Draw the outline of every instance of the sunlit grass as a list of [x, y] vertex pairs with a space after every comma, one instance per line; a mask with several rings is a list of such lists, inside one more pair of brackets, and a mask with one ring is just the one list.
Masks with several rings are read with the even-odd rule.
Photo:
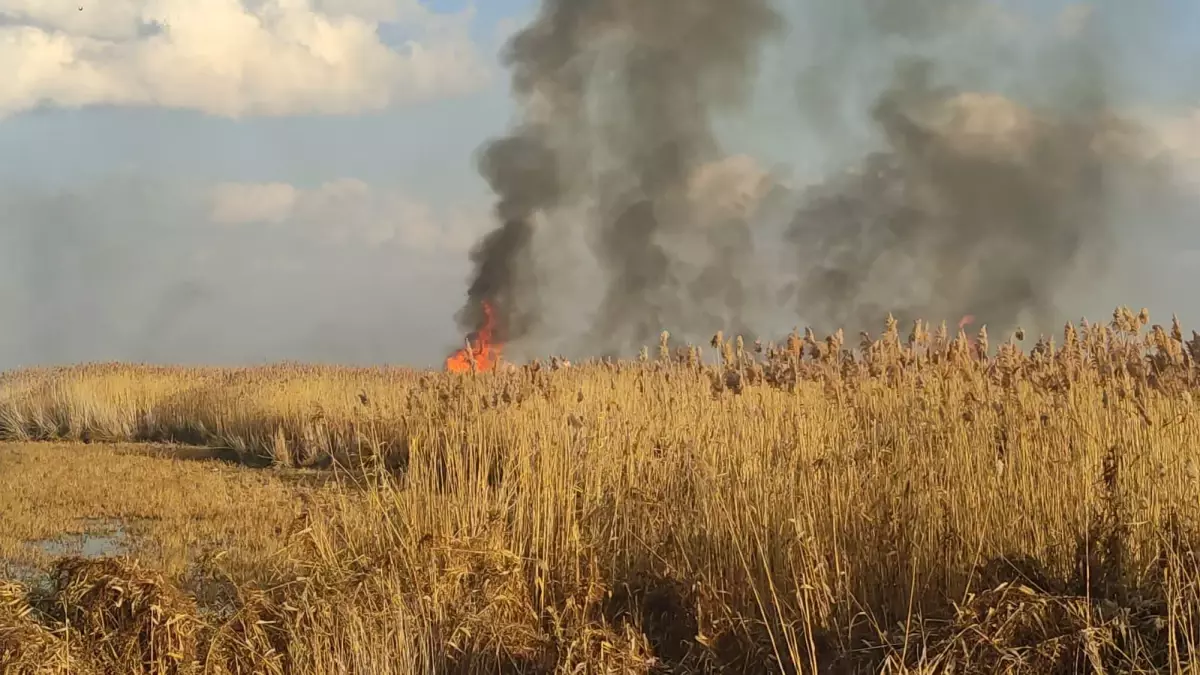
[[[917, 326], [906, 340], [894, 324], [851, 353], [841, 337], [791, 336], [784, 345], [758, 347], [717, 335], [711, 348], [659, 346], [657, 358], [615, 364], [529, 365], [511, 372], [459, 375], [287, 365], [245, 370], [197, 370], [109, 365], [10, 374], [0, 381], [0, 429], [9, 439], [174, 440], [221, 447], [286, 468], [332, 466], [339, 483], [306, 490], [273, 555], [230, 539], [226, 556], [198, 563], [195, 573], [234, 590], [219, 611], [190, 610], [158, 582], [145, 584], [179, 612], [199, 612], [194, 646], [178, 660], [217, 672], [683, 672], [813, 671], [839, 665], [862, 672], [1182, 672], [1194, 666], [1200, 605], [1193, 545], [1200, 505], [1195, 388], [1200, 341], [1185, 342], [1180, 328], [1149, 328], [1148, 318], [1120, 309], [1109, 324], [1069, 328], [1057, 339], [1027, 347]], [[269, 501], [286, 493], [281, 485], [245, 493], [246, 513], [287, 512]], [[69, 599], [97, 576], [75, 566], [52, 598]], [[146, 569], [104, 569], [109, 579], [142, 579]], [[240, 581], [231, 585], [222, 560], [240, 555]], [[74, 621], [51, 612], [38, 625], [49, 631]], [[138, 614], [124, 619], [150, 631], [154, 620]]]

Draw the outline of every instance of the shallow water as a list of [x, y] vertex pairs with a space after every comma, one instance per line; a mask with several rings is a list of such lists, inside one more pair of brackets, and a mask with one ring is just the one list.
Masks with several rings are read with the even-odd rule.
[[[82, 533], [61, 535], [51, 538], [27, 542], [29, 546], [36, 548], [55, 558], [66, 556], [80, 556], [86, 558], [98, 558], [122, 555], [128, 553], [132, 544], [126, 523], [115, 519], [89, 519], [82, 522], [86, 530]], [[0, 579], [10, 579], [30, 585], [41, 585], [50, 581], [47, 571], [28, 564], [6, 560], [0, 560]]]
[[31, 565], [0, 559], [0, 580], [10, 580], [22, 583], [28, 586], [38, 584], [48, 580], [46, 573]]
[[57, 557], [71, 555], [93, 558], [120, 555], [128, 551], [130, 544], [126, 524], [119, 520], [96, 519], [85, 521], [86, 532], [79, 534], [69, 534], [29, 543], [50, 555]]

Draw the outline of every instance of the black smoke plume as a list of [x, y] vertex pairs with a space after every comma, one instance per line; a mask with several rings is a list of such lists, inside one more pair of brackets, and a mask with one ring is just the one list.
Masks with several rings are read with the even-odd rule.
[[[659, 0], [651, 3], [616, 0], [547, 0], [533, 23], [511, 39], [504, 60], [513, 70], [513, 88], [527, 119], [508, 137], [488, 144], [481, 153], [481, 171], [496, 193], [499, 228], [481, 240], [471, 255], [476, 268], [459, 321], [465, 330], [478, 329], [485, 301], [496, 310], [498, 337], [505, 342], [520, 340], [536, 323], [539, 312], [536, 284], [522, 273], [530, 268], [530, 246], [535, 234], [535, 218], [563, 205], [567, 198], [591, 202], [595, 220], [590, 236], [595, 256], [606, 273], [606, 289], [593, 327], [601, 342], [636, 344], [652, 338], [666, 324], [682, 320], [678, 299], [689, 292], [674, 285], [680, 280], [662, 238], [686, 230], [693, 215], [688, 192], [690, 178], [699, 167], [722, 156], [711, 122], [713, 112], [741, 105], [749, 91], [757, 48], [782, 22], [766, 0]], [[692, 294], [723, 286], [736, 288], [737, 278], [721, 278], [718, 265], [692, 286]], [[738, 255], [737, 235], [723, 253]], [[734, 306], [740, 304], [735, 291], [730, 292]]]
[[[479, 167], [497, 194], [497, 229], [480, 241], [472, 255], [475, 270], [459, 323], [466, 332], [479, 328], [483, 302], [494, 307], [501, 341], [546, 346], [548, 336], [573, 330], [545, 304], [582, 270], [538, 264], [564, 252], [538, 247], [564, 231], [578, 232], [597, 266], [595, 308], [576, 342], [592, 353], [626, 352], [655, 342], [659, 330], [697, 341], [717, 330], [769, 337], [783, 325], [801, 322], [823, 330], [875, 328], [887, 317], [955, 320], [966, 313], [995, 329], [1048, 328], [1077, 314], [1060, 306], [1064, 294], [1114, 259], [1120, 226], [1129, 223], [1131, 204], [1141, 204], [1137, 216], [1163, 215], [1144, 205], [1165, 201], [1173, 167], [1155, 155], [1153, 134], [1122, 115], [1115, 96], [1128, 69], [1117, 38], [1084, 10], [1072, 9], [1036, 44], [1005, 6], [973, 0], [804, 2], [774, 5], [767, 0], [545, 0], [535, 20], [512, 39], [505, 54], [522, 118], [510, 136], [484, 146]], [[808, 185], [785, 185], [750, 159], [725, 152], [716, 122], [744, 114], [757, 83], [763, 50], [790, 30], [798, 58], [791, 75], [800, 86], [793, 124], [850, 165]], [[1120, 25], [1132, 11], [1102, 2], [1096, 9]]]

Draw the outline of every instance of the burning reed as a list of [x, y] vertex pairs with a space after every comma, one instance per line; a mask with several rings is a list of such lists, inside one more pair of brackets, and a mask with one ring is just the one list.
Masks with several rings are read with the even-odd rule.
[[1200, 431], [1194, 392], [1200, 379], [1200, 337], [1120, 308], [1109, 322], [1066, 326], [1060, 336], [1037, 339], [917, 323], [906, 336], [894, 320], [877, 336], [796, 332], [777, 345], [718, 335], [705, 347], [672, 344], [669, 336], [640, 362], [591, 362], [567, 368], [538, 363], [478, 376], [298, 366], [196, 371], [113, 365], [8, 374], [0, 400], [0, 427], [8, 438], [177, 438], [235, 448], [245, 456], [312, 467], [324, 456], [341, 479], [312, 499], [285, 533], [286, 550], [238, 581], [222, 575], [219, 559], [199, 564], [195, 573], [224, 589], [215, 605], [187, 579], [161, 579], [133, 565], [74, 567], [51, 602], [18, 592], [0, 634], [40, 636], [20, 643], [56, 659], [63, 633], [90, 664], [124, 654], [130, 672], [171, 672], [174, 663], [208, 672], [332, 673], [337, 672], [1011, 672], [1016, 673], [1195, 672], [1200, 643], [1200, 576], [1195, 558], [1200, 522], [1200, 472], [1193, 448]]

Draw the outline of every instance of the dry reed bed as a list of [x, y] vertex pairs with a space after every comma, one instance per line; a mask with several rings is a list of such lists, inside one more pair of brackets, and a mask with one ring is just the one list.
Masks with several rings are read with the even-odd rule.
[[[1194, 542], [1200, 527], [1200, 476], [1195, 449], [1200, 427], [1192, 394], [1200, 375], [1200, 339], [1184, 340], [1180, 327], [1147, 329], [1149, 317], [1119, 309], [1108, 324], [1066, 328], [1058, 346], [1046, 339], [1023, 351], [1014, 338], [998, 346], [918, 325], [905, 340], [891, 321], [882, 336], [848, 350], [840, 333], [820, 341], [809, 333], [768, 348], [714, 337], [717, 362], [705, 366], [699, 348], [670, 349], [666, 336], [654, 360], [567, 368], [534, 364], [512, 372], [464, 376], [293, 366], [240, 370], [190, 370], [109, 365], [8, 375], [0, 401], [0, 428], [8, 438], [175, 439], [215, 443], [299, 465], [331, 458], [366, 479], [367, 488], [312, 501], [291, 532], [287, 557], [264, 561], [261, 582], [227, 590], [222, 608], [182, 611], [195, 642], [177, 641], [177, 665], [164, 664], [149, 642], [124, 650], [131, 672], [558, 672], [1197, 672], [1200, 600]], [[43, 624], [50, 631], [99, 625], [70, 613], [79, 595], [58, 589]], [[218, 561], [197, 570], [197, 577], [222, 584]], [[110, 578], [140, 578], [136, 568], [105, 569]], [[86, 654], [104, 651], [84, 637]]]

